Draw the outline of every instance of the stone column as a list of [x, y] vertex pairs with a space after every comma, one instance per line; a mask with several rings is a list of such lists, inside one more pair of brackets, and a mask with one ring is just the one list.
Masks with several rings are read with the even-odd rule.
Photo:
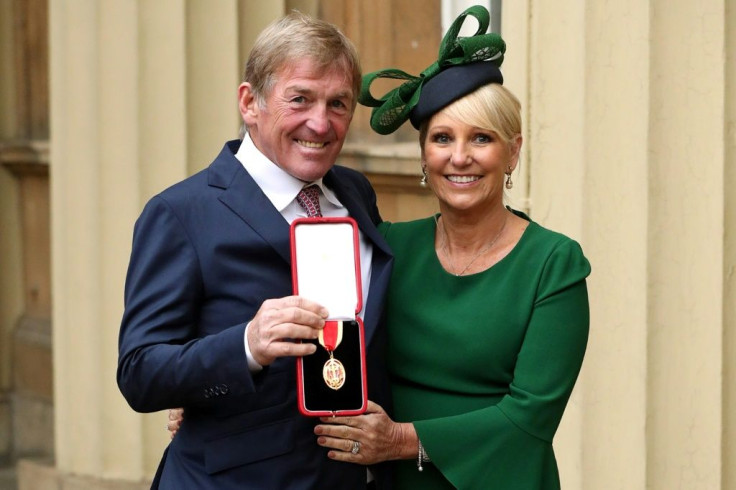
[[21, 488], [44, 488], [63, 483], [65, 488], [146, 488], [168, 439], [164, 414], [135, 414], [120, 395], [115, 380], [118, 329], [122, 312], [123, 285], [129, 255], [133, 225], [144, 203], [155, 193], [209, 164], [225, 140], [238, 136], [236, 91], [241, 63], [238, 46], [238, 1], [175, 0], [122, 2], [87, 0], [61, 0], [49, 2], [51, 86], [51, 147], [54, 358], [54, 385], [56, 417], [56, 467], [40, 469], [24, 462], [19, 473]]
[[725, 193], [723, 274], [724, 278], [723, 303], [725, 345], [723, 351], [723, 379], [724, 393], [723, 416], [723, 469], [722, 488], [736, 488], [736, 195], [733, 191], [736, 187], [736, 64], [732, 61], [736, 59], [736, 6], [731, 2], [727, 2], [725, 11], [726, 44], [724, 52], [724, 58], [731, 61], [725, 64], [725, 117], [724, 140], [725, 175], [723, 189], [727, 189]]
[[[22, 245], [20, 237], [21, 223], [19, 206], [20, 198], [16, 179], [8, 169], [0, 166], [0, 231], [0, 291], [4, 291], [0, 296], [0, 464], [6, 464], [13, 459], [12, 405], [11, 401], [12, 379], [12, 356], [13, 334], [18, 318], [23, 314], [23, 300], [22, 289], [18, 286], [22, 281]], [[17, 133], [17, 105], [15, 97], [15, 76], [6, 75], [15, 72], [14, 47], [13, 3], [9, 2], [0, 2], [0, 70], [3, 74], [0, 78], [0, 141], [14, 138]]]
[[725, 61], [726, 36], [724, 19], [726, 2], [722, 0], [676, 3], [657, 0], [650, 2], [650, 67], [648, 111], [648, 165], [644, 167], [650, 198], [646, 205], [647, 229], [648, 327], [647, 334], [647, 486], [652, 489], [693, 488], [721, 488], [723, 467], [724, 363], [735, 362], [723, 357], [725, 327], [724, 318], [725, 237], [724, 216], [726, 209], [724, 178], [726, 167], [724, 146], [725, 110]]
[[[584, 216], [585, 246], [593, 267], [590, 283], [591, 311], [591, 335], [581, 385], [583, 391], [581, 488], [646, 488], [648, 442], [646, 428], [649, 411], [649, 282], [650, 245], [646, 237], [649, 229], [648, 203], [659, 198], [651, 195], [647, 168], [649, 164], [650, 44], [650, 15], [648, 2], [626, 1], [617, 4], [588, 2], [580, 27], [585, 69], [577, 75], [582, 81], [580, 97], [584, 99], [584, 109], [580, 116], [582, 124], [583, 163], [581, 196]], [[556, 53], [563, 66], [568, 54]]]
[[[733, 53], [734, 12], [721, 0], [673, 3], [662, 0], [610, 2], [528, 1], [529, 27], [529, 95], [524, 101], [530, 131], [526, 146], [530, 157], [530, 207], [533, 218], [580, 240], [594, 268], [589, 281], [592, 314], [591, 337], [582, 376], [556, 441], [564, 488], [625, 488], [629, 489], [732, 488], [734, 481], [733, 415], [736, 388], [726, 375], [735, 371], [734, 312], [734, 218], [736, 208], [727, 185], [734, 182], [733, 102], [734, 80]], [[505, 32], [515, 27], [504, 24]]]

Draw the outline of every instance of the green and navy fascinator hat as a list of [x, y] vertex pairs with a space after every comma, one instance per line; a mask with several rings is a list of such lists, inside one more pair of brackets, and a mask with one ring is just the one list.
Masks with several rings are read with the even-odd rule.
[[[378, 133], [384, 135], [394, 132], [407, 120], [417, 129], [423, 121], [456, 100], [489, 83], [504, 83], [499, 67], [503, 62], [506, 44], [498, 34], [486, 33], [491, 17], [487, 9], [477, 5], [467, 9], [453, 22], [440, 45], [438, 59], [418, 76], [414, 76], [397, 69], [385, 69], [364, 75], [359, 101], [363, 105], [373, 108], [369, 125]], [[377, 100], [370, 93], [370, 85], [378, 78], [398, 79], [406, 81]], [[476, 17], [479, 25], [475, 34], [468, 37], [457, 37], [462, 25], [468, 16]]]

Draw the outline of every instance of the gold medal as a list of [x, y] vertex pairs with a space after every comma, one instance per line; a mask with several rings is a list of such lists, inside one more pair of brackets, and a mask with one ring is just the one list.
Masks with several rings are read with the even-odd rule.
[[334, 358], [331, 353], [330, 359], [325, 364], [323, 368], [323, 377], [328, 387], [334, 390], [339, 390], [344, 385], [345, 379], [345, 371], [344, 367], [340, 361]]
[[330, 357], [323, 366], [323, 378], [328, 387], [334, 390], [338, 390], [344, 385], [346, 377], [345, 369], [342, 363], [338, 360], [334, 358], [333, 352], [342, 341], [343, 331], [343, 321], [327, 321], [325, 326], [319, 333], [318, 339], [320, 344], [328, 351]]

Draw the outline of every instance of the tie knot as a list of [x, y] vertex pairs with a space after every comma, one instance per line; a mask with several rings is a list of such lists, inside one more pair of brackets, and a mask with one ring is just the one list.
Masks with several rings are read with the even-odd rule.
[[319, 201], [319, 196], [320, 192], [319, 188], [315, 183], [300, 190], [296, 198], [298, 203], [306, 212], [308, 217], [322, 217]]

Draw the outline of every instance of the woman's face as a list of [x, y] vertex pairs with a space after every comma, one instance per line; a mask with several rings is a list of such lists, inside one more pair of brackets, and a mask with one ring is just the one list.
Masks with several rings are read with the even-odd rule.
[[517, 136], [509, 143], [504, 142], [495, 132], [469, 125], [452, 118], [441, 111], [430, 118], [423, 150], [423, 162], [426, 166], [429, 184], [445, 209], [468, 213], [486, 211], [496, 205], [502, 205], [505, 174], [509, 168], [515, 169], [521, 144], [521, 135]]

